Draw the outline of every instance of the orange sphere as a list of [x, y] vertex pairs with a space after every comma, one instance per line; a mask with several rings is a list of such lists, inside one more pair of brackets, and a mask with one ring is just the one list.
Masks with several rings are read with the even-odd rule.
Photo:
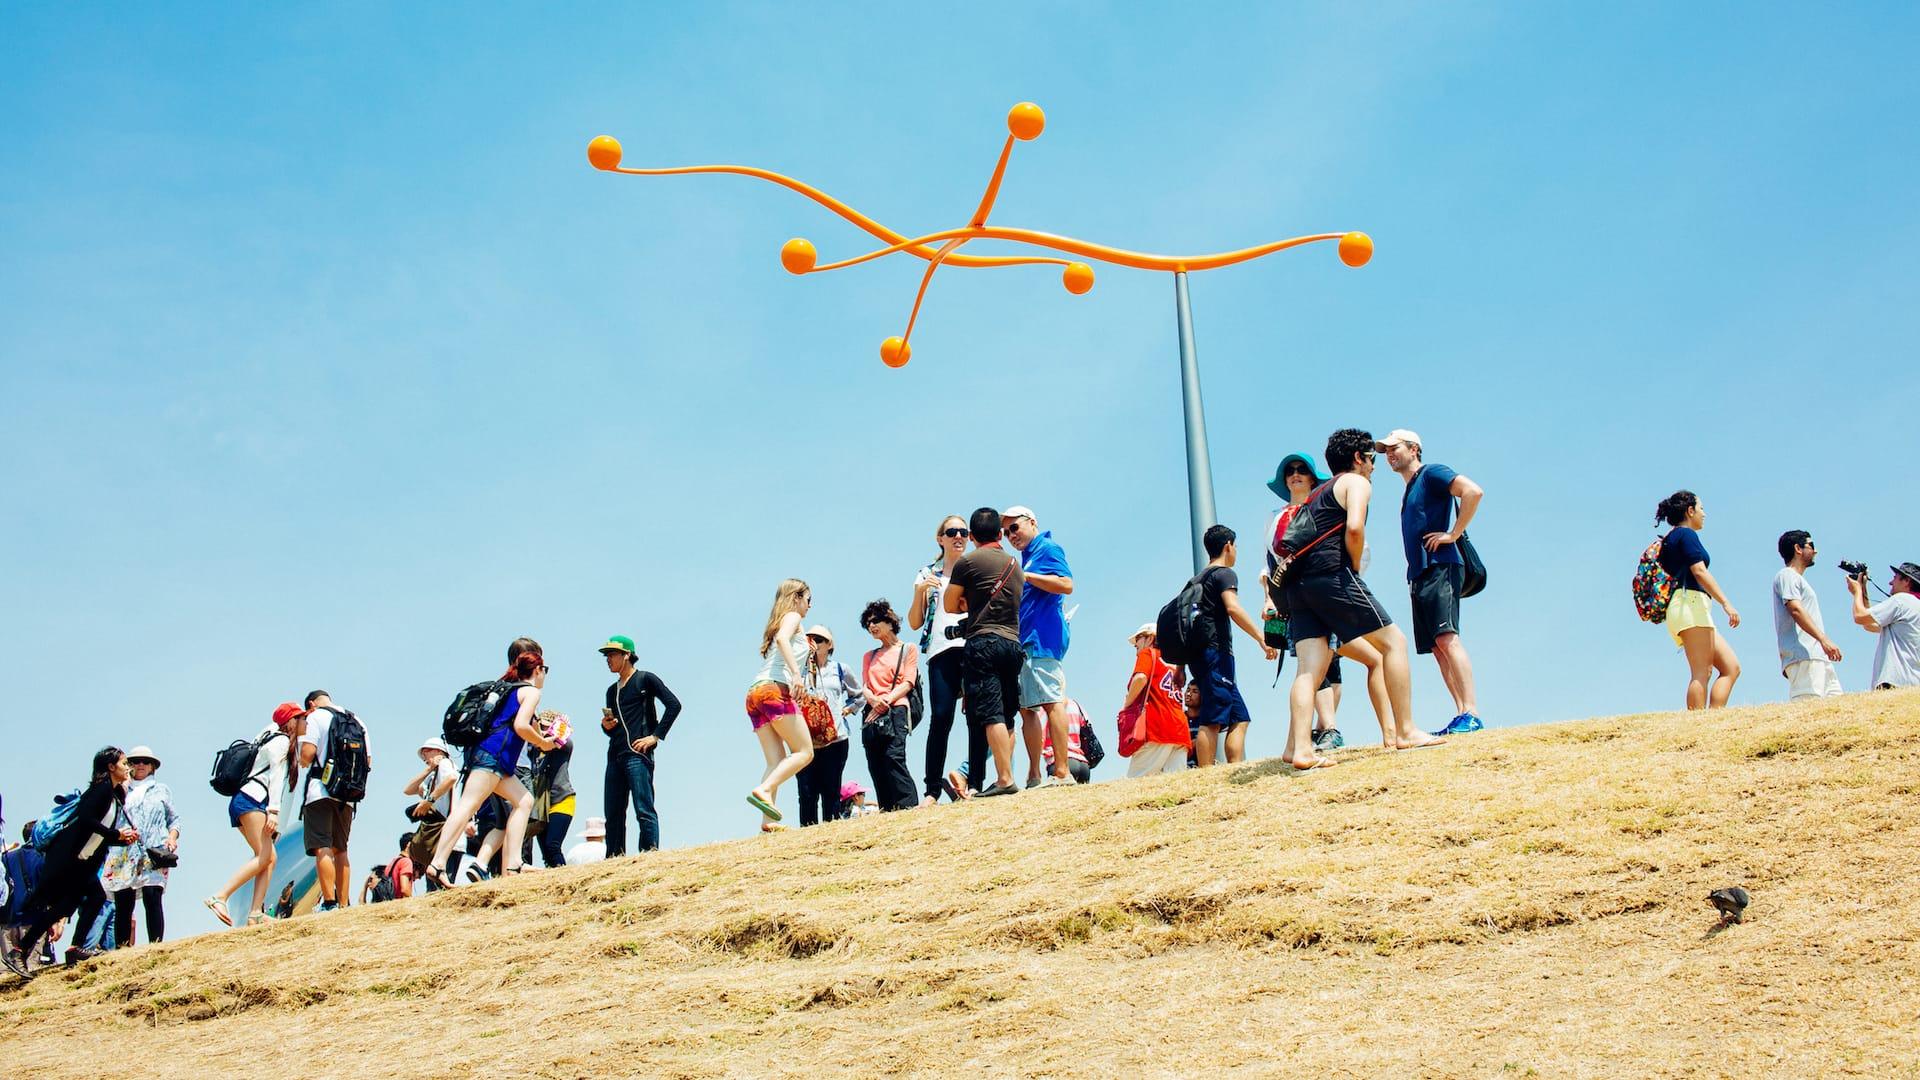
[[1368, 263], [1373, 254], [1373, 242], [1369, 236], [1362, 232], [1349, 232], [1342, 237], [1338, 244], [1339, 257], [1349, 267], [1359, 267]]
[[784, 244], [780, 253], [781, 263], [788, 272], [798, 275], [809, 273], [816, 266], [817, 254], [813, 245], [805, 238], [792, 238]]
[[880, 350], [881, 358], [886, 365], [892, 368], [898, 368], [907, 364], [911, 356], [911, 346], [900, 337], [889, 337], [883, 341]]
[[590, 140], [587, 152], [589, 160], [594, 168], [602, 170], [612, 170], [620, 165], [623, 153], [621, 145], [618, 140], [610, 136], [603, 135]]
[[1044, 113], [1035, 103], [1023, 102], [1015, 105], [1010, 111], [1007, 120], [1008, 129], [1014, 137], [1023, 141], [1029, 141], [1036, 138], [1042, 133], [1045, 123]]
[[1063, 286], [1071, 293], [1078, 295], [1086, 294], [1093, 286], [1095, 278], [1093, 269], [1086, 263], [1073, 262], [1065, 268], [1062, 276]]

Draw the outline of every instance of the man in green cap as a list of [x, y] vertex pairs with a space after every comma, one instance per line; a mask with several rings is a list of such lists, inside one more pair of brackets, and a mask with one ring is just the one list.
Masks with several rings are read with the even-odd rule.
[[[599, 649], [616, 679], [607, 689], [601, 724], [609, 739], [604, 788], [607, 858], [626, 854], [626, 811], [630, 796], [638, 826], [637, 851], [647, 851], [659, 848], [659, 827], [654, 788], [655, 753], [682, 709], [680, 701], [656, 675], [636, 668], [636, 643], [628, 636], [614, 635]], [[657, 703], [664, 705], [664, 715], [657, 717]]]

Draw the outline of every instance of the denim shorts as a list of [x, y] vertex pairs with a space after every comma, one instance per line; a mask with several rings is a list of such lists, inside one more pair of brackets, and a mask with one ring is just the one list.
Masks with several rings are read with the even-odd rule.
[[240, 827], [242, 817], [249, 813], [264, 813], [268, 810], [264, 803], [248, 794], [244, 790], [231, 797], [228, 806], [230, 825], [236, 828]]
[[468, 749], [465, 754], [465, 766], [467, 771], [484, 770], [500, 776], [511, 776], [515, 773], [509, 768], [495, 755], [479, 746], [475, 746]]

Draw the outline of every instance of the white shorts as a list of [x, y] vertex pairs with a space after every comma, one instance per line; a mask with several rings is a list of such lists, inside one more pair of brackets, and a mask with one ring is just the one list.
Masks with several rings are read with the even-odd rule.
[[1188, 748], [1182, 745], [1155, 743], [1148, 743], [1137, 748], [1131, 757], [1127, 776], [1131, 778], [1166, 773], [1178, 773], [1186, 770]]
[[1804, 660], [1787, 665], [1783, 672], [1789, 683], [1789, 701], [1798, 701], [1830, 696], [1840, 696], [1843, 691], [1831, 662], [1824, 660]]

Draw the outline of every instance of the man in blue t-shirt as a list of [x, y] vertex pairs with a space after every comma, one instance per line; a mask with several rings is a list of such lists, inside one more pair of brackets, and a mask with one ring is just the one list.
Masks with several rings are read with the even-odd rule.
[[1042, 777], [1043, 749], [1050, 734], [1053, 745], [1068, 746], [1067, 694], [1062, 663], [1069, 645], [1069, 629], [1063, 610], [1063, 597], [1073, 591], [1071, 572], [1065, 553], [1048, 531], [1040, 531], [1032, 509], [1018, 505], [1001, 512], [1004, 536], [1019, 552], [1026, 587], [1021, 594], [1019, 616], [1023, 664], [1019, 682], [1023, 740], [1028, 753], [1029, 773], [1025, 787], [1073, 785], [1065, 757], [1056, 758], [1049, 775]]
[[[1445, 465], [1424, 463], [1421, 438], [1411, 430], [1396, 429], [1375, 444], [1406, 485], [1401, 508], [1401, 522], [1413, 618], [1414, 641], [1417, 653], [1433, 654], [1458, 713], [1437, 735], [1463, 734], [1481, 730], [1470, 658], [1460, 638], [1459, 602], [1465, 576], [1464, 560], [1457, 547], [1484, 494], [1479, 485]], [[1459, 502], [1458, 517], [1451, 522], [1456, 498]]]

